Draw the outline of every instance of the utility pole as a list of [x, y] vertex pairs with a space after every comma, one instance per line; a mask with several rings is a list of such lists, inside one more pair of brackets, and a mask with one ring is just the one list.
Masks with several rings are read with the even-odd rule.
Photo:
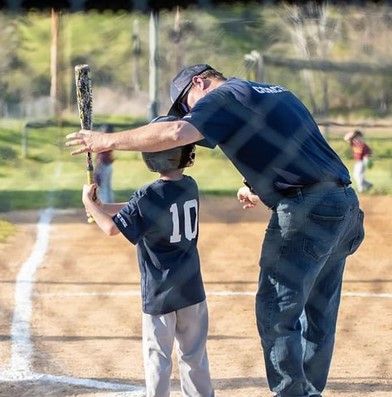
[[139, 25], [139, 21], [135, 19], [133, 26], [132, 42], [133, 50], [133, 56], [134, 60], [133, 65], [133, 88], [135, 92], [139, 92], [141, 87], [140, 80], [140, 65], [141, 47], [140, 40]]
[[51, 81], [50, 91], [51, 109], [51, 114], [54, 115], [57, 120], [59, 116], [59, 89], [58, 72], [59, 50], [58, 42], [59, 38], [59, 12], [53, 9], [51, 11], [51, 55], [50, 59]]
[[182, 66], [182, 61], [181, 40], [181, 35], [182, 35], [180, 19], [180, 8], [181, 7], [177, 6], [174, 21], [174, 28], [173, 30], [174, 36], [173, 40], [175, 44], [174, 51], [175, 49], [174, 61], [175, 67], [175, 71], [177, 71], [181, 70]]
[[150, 120], [158, 116], [158, 76], [159, 44], [158, 29], [159, 31], [159, 11], [153, 11], [150, 13], [149, 34], [149, 98], [150, 96], [149, 114]]

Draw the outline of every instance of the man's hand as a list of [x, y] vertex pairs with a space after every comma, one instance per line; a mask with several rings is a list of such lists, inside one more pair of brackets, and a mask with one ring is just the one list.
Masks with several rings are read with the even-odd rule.
[[260, 203], [260, 201], [259, 197], [255, 194], [251, 193], [250, 188], [246, 186], [242, 186], [244, 187], [239, 188], [237, 193], [237, 197], [239, 201], [243, 204], [243, 208], [246, 209], [255, 207], [256, 205]]
[[71, 133], [66, 136], [67, 141], [65, 146], [81, 146], [81, 148], [71, 152], [72, 155], [76, 155], [89, 152], [97, 153], [109, 150], [108, 146], [107, 137], [106, 135], [110, 135], [111, 134], [89, 130], [85, 130], [83, 129], [79, 131]]

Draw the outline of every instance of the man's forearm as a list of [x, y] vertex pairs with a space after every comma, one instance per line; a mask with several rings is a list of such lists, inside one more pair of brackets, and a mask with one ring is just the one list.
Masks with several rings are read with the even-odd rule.
[[203, 138], [194, 127], [188, 123], [182, 122], [164, 122], [160, 123], [154, 123], [139, 127], [135, 129], [123, 131], [112, 134], [107, 134], [108, 146], [114, 150], [123, 150], [136, 151], [153, 152], [160, 151], [194, 142]]
[[160, 151], [196, 142], [205, 139], [196, 128], [189, 123], [179, 120], [179, 121], [156, 123], [149, 124], [135, 129], [123, 131], [115, 133], [103, 133], [87, 130], [82, 130], [67, 135], [67, 140], [66, 145], [70, 147], [75, 146], [81, 146], [70, 154], [75, 155], [90, 152], [97, 153], [112, 150], [151, 152]]

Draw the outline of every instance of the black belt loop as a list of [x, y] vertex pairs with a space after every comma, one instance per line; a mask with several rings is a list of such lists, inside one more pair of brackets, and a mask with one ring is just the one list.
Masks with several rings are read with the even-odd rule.
[[296, 192], [296, 196], [301, 199], [302, 199], [303, 195], [302, 193], [303, 193], [301, 188], [299, 187], [298, 187], [294, 189], [298, 192]]
[[347, 193], [347, 189], [349, 186], [349, 184], [346, 184], [340, 181], [323, 181], [325, 182], [320, 182], [300, 187], [296, 187], [288, 188], [280, 193], [285, 197], [300, 197], [304, 194], [321, 190], [325, 191], [330, 188], [339, 187], [343, 187]]

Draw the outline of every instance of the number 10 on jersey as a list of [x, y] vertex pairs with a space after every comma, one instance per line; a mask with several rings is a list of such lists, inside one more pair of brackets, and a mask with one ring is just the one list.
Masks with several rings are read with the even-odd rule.
[[[198, 209], [197, 200], [193, 199], [185, 202], [183, 206], [183, 210], [184, 218], [182, 221], [184, 222], [184, 228], [185, 238], [190, 241], [197, 237], [198, 217]], [[178, 207], [177, 203], [173, 203], [170, 208], [170, 211], [172, 215], [173, 229], [172, 235], [170, 237], [170, 243], [177, 243], [181, 241], [182, 236], [180, 233], [180, 223]], [[191, 214], [193, 209], [195, 214], [195, 216], [192, 225], [192, 219]]]

